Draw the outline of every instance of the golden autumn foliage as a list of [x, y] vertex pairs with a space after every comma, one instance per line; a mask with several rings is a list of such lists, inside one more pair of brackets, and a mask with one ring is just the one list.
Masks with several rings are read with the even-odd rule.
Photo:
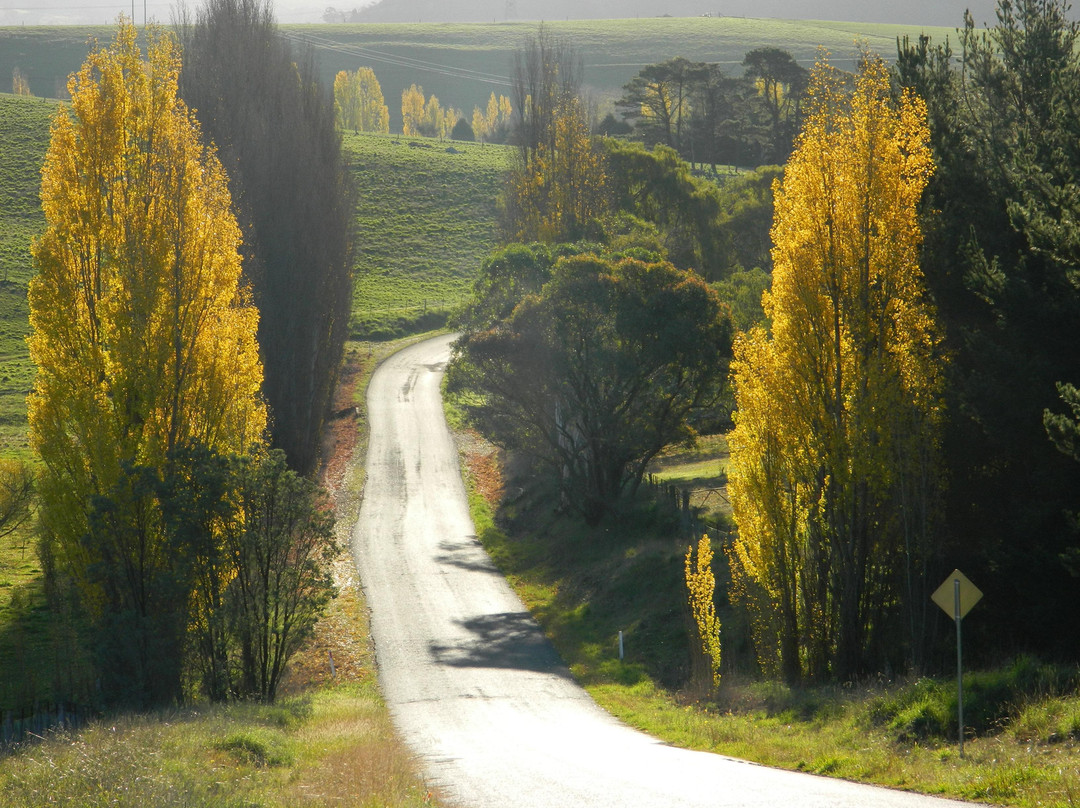
[[772, 333], [757, 328], [737, 338], [732, 369], [738, 409], [731, 441], [730, 495], [739, 533], [731, 558], [736, 595], [751, 608], [758, 655], [766, 669], [790, 678], [829, 675], [846, 678], [881, 664], [906, 664], [918, 639], [905, 632], [906, 585], [926, 571], [934, 555], [933, 504], [937, 495], [937, 452], [942, 400], [938, 329], [919, 266], [920, 232], [917, 205], [933, 169], [924, 102], [909, 92], [893, 103], [887, 70], [882, 60], [866, 57], [850, 91], [837, 71], [822, 61], [815, 66], [808, 95], [809, 112], [796, 149], [775, 192], [772, 289], [762, 299]]
[[389, 133], [389, 112], [379, 83], [372, 69], [368, 67], [361, 67], [354, 73], [340, 71], [336, 74], [334, 84], [334, 104], [338, 126], [344, 129], [349, 129], [359, 132]]
[[497, 132], [504, 129], [509, 125], [512, 113], [512, 106], [510, 100], [505, 96], [497, 96], [492, 92], [486, 106], [486, 111], [477, 106], [472, 113], [471, 124], [475, 138], [482, 143], [488, 141]]
[[442, 138], [448, 137], [461, 116], [460, 112], [452, 107], [444, 109], [435, 94], [425, 99], [422, 86], [413, 84], [402, 93], [402, 104], [403, 134], [407, 136], [414, 135]]
[[424, 121], [425, 99], [422, 87], [412, 84], [409, 88], [403, 91], [401, 106], [403, 125], [403, 134], [407, 136], [420, 134], [420, 130]]
[[684, 576], [688, 592], [688, 599], [701, 645], [702, 654], [709, 661], [712, 686], [717, 687], [720, 681], [721, 646], [720, 641], [720, 623], [715, 610], [715, 577], [712, 570], [713, 552], [708, 534], [703, 534], [697, 545], [696, 559], [693, 546], [688, 547], [684, 561]]
[[12, 78], [12, 94], [20, 96], [30, 96], [31, 92], [28, 81], [20, 69], [17, 67], [13, 69]]
[[593, 142], [584, 108], [578, 97], [566, 97], [555, 105], [549, 122], [550, 130], [531, 152], [528, 164], [511, 175], [505, 197], [509, 236], [516, 241], [571, 241], [586, 236], [590, 227], [605, 216], [609, 206], [606, 169], [601, 151]]
[[[171, 617], [154, 624], [155, 615], [185, 613], [187, 597], [175, 591], [177, 552], [168, 542], [155, 487], [165, 474], [191, 478], [193, 471], [176, 467], [176, 458], [194, 447], [221, 454], [252, 452], [261, 447], [267, 416], [260, 395], [262, 371], [256, 339], [258, 315], [240, 284], [240, 231], [233, 216], [225, 173], [214, 152], [202, 145], [197, 121], [176, 94], [181, 53], [172, 36], [151, 28], [145, 58], [137, 45], [135, 27], [122, 20], [112, 45], [95, 49], [68, 82], [72, 106], [58, 109], [42, 173], [41, 197], [48, 228], [32, 249], [37, 273], [29, 288], [31, 334], [27, 341], [38, 373], [28, 401], [31, 442], [41, 460], [40, 511], [47, 552], [79, 586], [84, 604], [102, 631], [107, 614], [144, 632], [132, 663], [136, 672], [152, 668], [153, 656], [177, 652], [167, 641], [185, 628]], [[170, 695], [179, 684], [150, 682], [152, 700]]]

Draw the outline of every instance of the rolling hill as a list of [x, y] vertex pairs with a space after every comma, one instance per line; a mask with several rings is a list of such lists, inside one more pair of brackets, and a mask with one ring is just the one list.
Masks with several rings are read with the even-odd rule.
[[[852, 67], [858, 40], [888, 59], [895, 58], [897, 37], [928, 32], [938, 41], [953, 33], [952, 28], [927, 28], [923, 26], [724, 17], [562, 21], [547, 24], [548, 30], [571, 41], [584, 56], [586, 88], [604, 105], [620, 94], [622, 88], [643, 66], [678, 56], [720, 64], [731, 74], [741, 74], [745, 52], [761, 46], [775, 46], [790, 51], [804, 66], [812, 63], [820, 46], [828, 49], [839, 66]], [[469, 114], [474, 106], [485, 104], [490, 93], [508, 94], [513, 54], [536, 29], [535, 21], [489, 23], [284, 25], [281, 30], [301, 47], [311, 47], [327, 87], [337, 72], [370, 65], [378, 76], [390, 111], [392, 131], [400, 131], [400, 96], [414, 82], [422, 85], [426, 94], [436, 94], [444, 107], [452, 106]], [[10, 76], [16, 66], [27, 77], [33, 94], [62, 98], [67, 75], [78, 68], [87, 53], [89, 39], [109, 40], [113, 32], [107, 27], [0, 27], [0, 76]]]
[[959, 26], [965, 8], [970, 8], [978, 24], [994, 20], [995, 0], [916, 0], [904, 3], [894, 3], [883, 0], [466, 0], [383, 0], [358, 9], [354, 22], [477, 22], [527, 20], [560, 20], [715, 16], [738, 17], [769, 17], [790, 20], [820, 20], [943, 26]]

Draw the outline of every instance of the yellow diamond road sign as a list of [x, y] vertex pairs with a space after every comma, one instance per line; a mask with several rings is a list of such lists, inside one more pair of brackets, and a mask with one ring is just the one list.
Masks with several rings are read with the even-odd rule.
[[[932, 600], [944, 610], [948, 616], [954, 619], [963, 618], [982, 597], [982, 593], [960, 570], [955, 570], [932, 595]], [[959, 605], [956, 597], [957, 587], [959, 591]]]

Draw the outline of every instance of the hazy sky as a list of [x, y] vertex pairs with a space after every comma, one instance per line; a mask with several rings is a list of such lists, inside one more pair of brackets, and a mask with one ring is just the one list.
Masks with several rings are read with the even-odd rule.
[[[656, 13], [661, 14], [669, 8], [678, 7], [680, 13], [687, 13], [684, 9], [700, 6], [702, 10], [726, 16], [773, 17], [796, 19], [821, 19], [954, 26], [960, 25], [964, 9], [970, 7], [978, 24], [993, 22], [996, 0], [668, 0], [656, 0]], [[137, 22], [141, 22], [144, 15], [165, 22], [170, 20], [172, 4], [166, 0], [140, 0], [115, 2], [111, 0], [0, 0], [0, 25], [39, 24], [104, 24], [112, 23], [120, 12], [134, 15]], [[348, 9], [366, 4], [365, 0], [277, 0], [277, 15], [280, 22], [319, 22], [327, 5]], [[535, 6], [543, 9], [543, 3], [516, 0], [518, 9]], [[445, 4], [460, 3], [468, 7], [471, 0], [441, 0]], [[620, 6], [618, 0], [612, 0], [610, 7], [617, 10]]]

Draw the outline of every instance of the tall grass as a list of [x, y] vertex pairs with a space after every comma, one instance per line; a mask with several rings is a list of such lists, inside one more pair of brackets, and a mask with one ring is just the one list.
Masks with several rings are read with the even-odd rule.
[[0, 806], [18, 808], [53, 805], [116, 806], [135, 808], [220, 808], [260, 806], [420, 806], [432, 803], [427, 788], [414, 776], [407, 753], [399, 746], [370, 678], [365, 682], [322, 689], [276, 706], [234, 705], [101, 720], [81, 732], [52, 734], [0, 760]]

